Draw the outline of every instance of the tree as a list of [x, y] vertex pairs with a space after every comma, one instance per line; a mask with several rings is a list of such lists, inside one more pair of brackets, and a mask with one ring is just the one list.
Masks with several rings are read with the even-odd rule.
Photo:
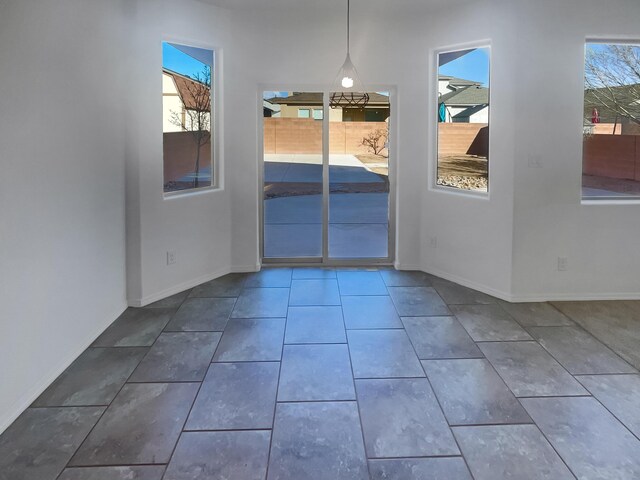
[[211, 68], [205, 65], [202, 71], [195, 74], [190, 77], [192, 81], [186, 80], [182, 83], [181, 95], [184, 106], [182, 114], [171, 111], [171, 123], [179, 127], [184, 131], [190, 133], [196, 147], [196, 153], [194, 173], [194, 188], [198, 188], [199, 184], [199, 177], [201, 150], [203, 146], [209, 143], [211, 139]]
[[369, 149], [375, 155], [379, 155], [386, 146], [386, 144], [388, 137], [388, 129], [376, 129], [363, 138], [361, 144]]
[[622, 118], [626, 118], [635, 123], [640, 125], [640, 47], [631, 45], [619, 45], [608, 45], [595, 48], [591, 47], [587, 49], [585, 64], [585, 96], [586, 104], [595, 108], [600, 107]]

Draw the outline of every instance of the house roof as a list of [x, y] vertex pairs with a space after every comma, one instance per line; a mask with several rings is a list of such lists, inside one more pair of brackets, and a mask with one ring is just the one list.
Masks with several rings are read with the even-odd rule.
[[210, 96], [206, 96], [208, 100], [205, 105], [204, 99], [198, 97], [198, 93], [202, 89], [206, 89], [210, 91], [210, 87], [189, 77], [180, 74], [164, 67], [162, 72], [172, 77], [179, 95], [186, 109], [191, 110], [195, 110], [210, 111]]
[[263, 100], [263, 108], [265, 108], [275, 113], [279, 112], [281, 111], [281, 107], [279, 105], [275, 105], [268, 100]]
[[584, 110], [585, 118], [590, 120], [594, 109], [597, 108], [599, 113], [601, 123], [614, 123], [619, 122], [625, 117], [613, 109], [606, 106], [608, 102], [599, 98], [598, 94], [600, 90], [606, 100], [614, 96], [617, 102], [625, 106], [628, 111], [636, 117], [640, 117], [640, 84], [632, 84], [632, 85], [613, 87], [609, 90], [604, 88], [598, 89], [585, 89]]
[[[275, 104], [313, 106], [319, 106], [323, 105], [323, 100], [322, 93], [302, 92], [293, 92], [293, 94], [287, 97], [275, 97], [267, 100], [271, 103]], [[370, 100], [367, 106], [388, 106], [389, 102], [389, 98], [388, 96], [376, 93], [369, 93]]]
[[473, 85], [442, 95], [439, 99], [439, 103], [445, 103], [445, 105], [473, 106], [480, 105], [487, 105], [489, 102], [489, 88]]
[[475, 85], [480, 86], [481, 82], [474, 81], [451, 76], [443, 75], [439, 75], [439, 81], [448, 81], [450, 85], [459, 86], [468, 86]]

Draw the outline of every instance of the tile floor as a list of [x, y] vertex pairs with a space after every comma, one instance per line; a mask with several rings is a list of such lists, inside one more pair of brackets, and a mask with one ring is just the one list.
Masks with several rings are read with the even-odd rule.
[[127, 309], [0, 437], [0, 480], [294, 480], [421, 479], [431, 480], [640, 479], [640, 325], [640, 302], [581, 302], [510, 304], [421, 272], [363, 269], [281, 268], [250, 274], [230, 274], [140, 309]]

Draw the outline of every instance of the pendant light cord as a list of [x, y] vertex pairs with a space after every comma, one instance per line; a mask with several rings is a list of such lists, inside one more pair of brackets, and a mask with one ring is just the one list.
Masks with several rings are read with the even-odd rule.
[[350, 0], [347, 0], [347, 54], [351, 53], [350, 52]]

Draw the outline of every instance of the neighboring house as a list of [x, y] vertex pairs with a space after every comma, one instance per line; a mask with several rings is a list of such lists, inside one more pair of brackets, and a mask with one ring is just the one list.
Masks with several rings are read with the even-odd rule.
[[263, 100], [263, 116], [268, 118], [273, 117], [280, 117], [280, 113], [281, 109], [280, 105], [276, 105], [271, 102], [267, 99]]
[[[283, 118], [304, 118], [318, 120], [323, 120], [323, 98], [322, 93], [292, 92], [288, 97], [275, 97], [268, 100], [269, 103], [280, 106], [280, 116]], [[383, 122], [390, 116], [389, 98], [388, 96], [376, 93], [370, 93], [370, 99], [368, 104], [363, 108], [333, 108], [329, 109], [329, 120], [333, 122]]]
[[439, 108], [443, 103], [445, 108], [445, 116], [441, 121], [449, 123], [488, 123], [489, 119], [489, 89], [478, 82], [442, 75], [439, 78], [439, 98], [438, 102]]
[[209, 88], [188, 77], [167, 69], [163, 67], [163, 133], [184, 131], [179, 125], [176, 125], [174, 114], [178, 115], [179, 119], [182, 124], [186, 124], [187, 129], [191, 129], [189, 123], [190, 119], [186, 112], [188, 110], [197, 110], [198, 106], [191, 92], [196, 91], [200, 88]]
[[[631, 85], [608, 88], [585, 90], [584, 109], [584, 121], [585, 133], [592, 134], [604, 129], [597, 128], [595, 124], [607, 125], [611, 126], [611, 133], [626, 135], [640, 135], [640, 125], [631, 119], [629, 115], [625, 115], [613, 108], [614, 100], [619, 104], [630, 114], [636, 118], [640, 118], [640, 83]], [[595, 116], [597, 120], [594, 124]]]
[[445, 75], [440, 75], [438, 81], [438, 89], [439, 95], [444, 95], [452, 92], [458, 90], [471, 86], [481, 86], [480, 82], [473, 81]]

